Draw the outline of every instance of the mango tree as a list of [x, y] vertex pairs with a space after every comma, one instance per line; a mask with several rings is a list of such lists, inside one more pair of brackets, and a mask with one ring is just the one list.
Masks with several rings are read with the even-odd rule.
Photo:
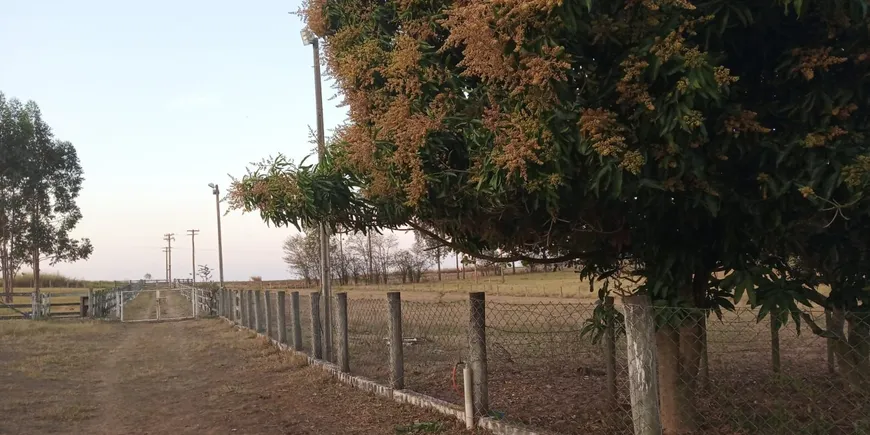
[[[702, 348], [703, 310], [731, 309], [734, 291], [772, 279], [758, 263], [805, 221], [835, 208], [863, 210], [866, 175], [869, 46], [867, 0], [588, 0], [584, 1], [530, 0], [457, 1], [453, 0], [310, 0], [304, 11], [308, 26], [325, 41], [326, 62], [349, 107], [349, 121], [337, 134], [326, 158], [316, 166], [297, 166], [281, 157], [263, 163], [235, 182], [229, 198], [236, 209], [259, 211], [263, 219], [277, 225], [309, 226], [321, 221], [353, 230], [410, 227], [476, 258], [507, 262], [549, 263], [580, 262], [587, 273], [605, 277], [627, 272], [638, 278], [634, 292], [646, 293], [662, 309], [657, 332], [662, 420], [667, 433], [683, 433], [696, 428], [693, 403]], [[854, 183], [844, 182], [845, 167], [853, 171]], [[746, 279], [718, 279], [723, 273]]]

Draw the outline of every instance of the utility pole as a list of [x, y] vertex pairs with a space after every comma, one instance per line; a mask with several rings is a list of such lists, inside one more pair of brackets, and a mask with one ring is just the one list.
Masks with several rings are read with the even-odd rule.
[[165, 264], [164, 273], [167, 284], [169, 283], [169, 265], [168, 252], [169, 252], [168, 248], [165, 247], [161, 249], [164, 253], [164, 258]]
[[[323, 318], [323, 358], [327, 361], [332, 361], [333, 340], [332, 327], [332, 303], [329, 260], [329, 233], [325, 223], [320, 221], [319, 226], [321, 270], [321, 289], [324, 313]], [[301, 33], [304, 45], [312, 45], [315, 80], [315, 87], [318, 161], [322, 162], [325, 157], [324, 116], [323, 111], [319, 40], [306, 26]]]
[[175, 240], [174, 233], [168, 233], [164, 235], [164, 239], [168, 244], [166, 249], [167, 251], [167, 280], [171, 289], [172, 287], [172, 269], [171, 250], [172, 248], [171, 243]]
[[192, 254], [192, 286], [195, 287], [196, 281], [196, 273], [195, 250], [195, 237], [200, 231], [196, 229], [191, 229], [186, 231], [191, 238]]
[[217, 224], [219, 267], [219, 274], [220, 288], [224, 289], [224, 272], [222, 252], [222, 234], [221, 223], [220, 200], [220, 194], [219, 185], [212, 183], [207, 184], [212, 190], [212, 192], [215, 197], [216, 206]]

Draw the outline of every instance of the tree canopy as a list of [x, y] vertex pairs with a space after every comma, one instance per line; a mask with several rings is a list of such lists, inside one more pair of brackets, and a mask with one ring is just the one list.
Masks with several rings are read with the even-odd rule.
[[[310, 0], [304, 12], [308, 27], [325, 41], [326, 64], [348, 106], [350, 118], [330, 146], [328, 156], [316, 166], [295, 166], [282, 157], [264, 162], [234, 183], [230, 198], [235, 209], [258, 210], [264, 219], [277, 225], [309, 225], [319, 221], [363, 231], [371, 227], [411, 226], [473, 256], [487, 258], [486, 252], [503, 252], [503, 261], [550, 262], [578, 261], [586, 274], [602, 279], [621, 274], [634, 275], [635, 291], [649, 295], [656, 305], [722, 309], [744, 296], [767, 312], [801, 321], [800, 307], [815, 300], [832, 309], [867, 310], [867, 285], [862, 240], [868, 240], [868, 182], [870, 178], [870, 23], [867, 0], [546, 0]], [[657, 333], [662, 415], [667, 434], [692, 430], [691, 408], [704, 325], [703, 318], [688, 309], [675, 316], [659, 316]], [[825, 299], [815, 287], [819, 270], [836, 293]]]
[[35, 102], [23, 104], [15, 99], [8, 100], [0, 92], [0, 258], [6, 292], [11, 292], [12, 279], [23, 264], [34, 268], [34, 280], [38, 286], [39, 262], [46, 261], [53, 265], [59, 262], [86, 259], [93, 249], [88, 239], [75, 240], [70, 234], [82, 217], [77, 201], [83, 180], [83, 172], [74, 146], [69, 142], [56, 139]]
[[349, 107], [350, 118], [329, 148], [329, 156], [318, 166], [295, 166], [281, 157], [266, 162], [234, 184], [233, 206], [247, 210], [259, 209], [264, 219], [280, 225], [325, 221], [356, 229], [410, 225], [448, 236], [452, 244], [471, 254], [500, 249], [508, 259], [542, 261], [586, 260], [600, 272], [611, 270], [618, 260], [632, 258], [652, 295], [674, 301], [696, 272], [750, 268], [770, 245], [823, 216], [866, 213], [865, 191], [870, 165], [866, 141], [868, 90], [868, 25], [866, 0], [744, 1], [640, 0], [567, 2], [553, 0], [445, 1], [406, 1], [321, 0], [309, 2], [304, 14], [311, 29], [325, 40], [326, 63]]

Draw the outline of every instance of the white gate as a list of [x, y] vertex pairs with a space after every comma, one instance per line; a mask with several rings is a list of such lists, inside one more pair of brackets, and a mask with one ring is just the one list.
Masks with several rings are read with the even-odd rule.
[[135, 291], [123, 292], [123, 302], [120, 309], [120, 321], [125, 322], [147, 322], [191, 319], [196, 317], [195, 305], [196, 297], [192, 297], [192, 293], [199, 292], [195, 289], [182, 289], [160, 288]]

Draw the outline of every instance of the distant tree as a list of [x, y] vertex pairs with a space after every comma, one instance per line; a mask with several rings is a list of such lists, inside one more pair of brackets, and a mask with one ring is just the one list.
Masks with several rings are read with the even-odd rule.
[[152, 279], [152, 275], [150, 273], [146, 273], [144, 276], [145, 281], [146, 280], [150, 280]]
[[440, 240], [431, 237], [419, 231], [414, 231], [415, 239], [415, 246], [418, 246], [424, 255], [426, 255], [435, 262], [436, 266], [437, 276], [438, 281], [442, 281], [441, 266], [441, 261], [446, 257], [449, 252], [449, 248], [446, 248], [444, 243]]
[[34, 292], [38, 294], [40, 285], [40, 263], [47, 260], [50, 265], [88, 258], [93, 249], [88, 239], [72, 239], [70, 233], [77, 225], [82, 216], [76, 201], [83, 181], [82, 169], [75, 149], [71, 143], [55, 139], [50, 127], [43, 120], [38, 106], [33, 101], [22, 105], [17, 99], [7, 100], [0, 92], [0, 266], [3, 270], [4, 286], [8, 296], [11, 291], [13, 278], [22, 265], [30, 265], [34, 275]]
[[211, 282], [212, 280], [212, 275], [213, 271], [209, 266], [205, 265], [199, 265], [198, 268], [198, 274], [201, 278], [203, 283], [204, 282]]

